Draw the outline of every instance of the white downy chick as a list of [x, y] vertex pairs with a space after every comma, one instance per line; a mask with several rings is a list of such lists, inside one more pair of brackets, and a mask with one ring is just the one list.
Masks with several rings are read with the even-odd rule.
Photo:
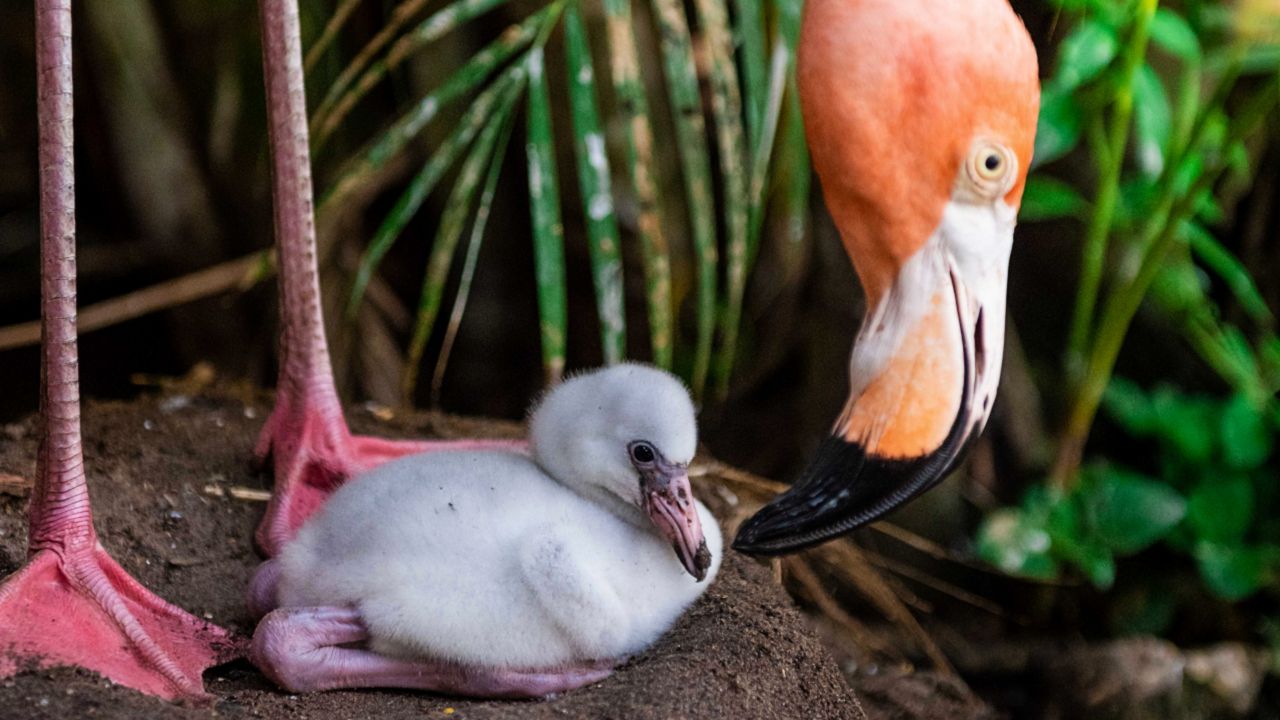
[[686, 470], [697, 446], [695, 410], [682, 383], [668, 373], [643, 365], [623, 364], [573, 377], [549, 392], [530, 417], [531, 456], [509, 451], [440, 451], [394, 460], [346, 483], [283, 550], [278, 598], [282, 606], [350, 606], [357, 609], [369, 631], [372, 651], [404, 658], [427, 657], [481, 667], [552, 668], [586, 661], [619, 660], [650, 646], [708, 586], [719, 568], [723, 541], [715, 518], [692, 495]]

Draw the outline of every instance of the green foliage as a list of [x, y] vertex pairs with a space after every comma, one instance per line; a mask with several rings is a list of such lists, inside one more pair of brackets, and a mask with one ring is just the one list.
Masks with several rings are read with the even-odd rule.
[[[1071, 406], [1055, 482], [1067, 487], [1073, 482], [1078, 458], [1134, 315], [1145, 298], [1180, 323], [1189, 342], [1237, 390], [1258, 404], [1280, 389], [1280, 371], [1262, 349], [1275, 344], [1274, 323], [1243, 266], [1206, 229], [1224, 217], [1221, 200], [1214, 194], [1222, 177], [1249, 171], [1243, 141], [1255, 133], [1276, 103], [1276, 79], [1238, 91], [1249, 46], [1235, 40], [1201, 3], [1190, 16], [1151, 0], [1059, 0], [1068, 28], [1044, 87], [1036, 150], [1036, 170], [1028, 183], [1023, 219], [1077, 219], [1084, 227], [1082, 262], [1065, 363]], [[1229, 287], [1257, 324], [1252, 338], [1221, 320], [1207, 272]], [[1080, 186], [1049, 176], [1052, 164], [1080, 147], [1089, 152], [1095, 175]], [[1257, 63], [1252, 68], [1275, 77], [1276, 66]]]
[[[691, 5], [665, 0], [636, 5], [624, 0], [546, 0], [462, 63], [438, 86], [406, 104], [406, 110], [343, 164], [323, 196], [325, 209], [373, 184], [393, 159], [405, 157], [448, 105], [470, 101], [378, 227], [359, 262], [348, 307], [353, 317], [383, 260], [434, 191], [453, 178], [447, 206], [432, 241], [403, 382], [406, 403], [413, 397], [425, 351], [448, 304], [446, 288], [457, 271], [457, 293], [435, 375], [437, 386], [477, 268], [476, 254], [488, 209], [481, 187], [488, 188], [490, 159], [504, 156], [519, 98], [525, 97], [524, 130], [532, 220], [532, 240], [543, 363], [552, 382], [562, 373], [570, 341], [565, 260], [565, 214], [582, 219], [604, 362], [624, 360], [629, 333], [624, 258], [640, 259], [651, 359], [662, 367], [682, 367], [697, 394], [713, 376], [720, 392], [726, 391], [736, 355], [745, 289], [763, 230], [774, 168], [806, 175], [786, 188], [807, 190], [807, 161], [797, 114], [782, 109], [795, 103], [791, 71], [799, 7], [795, 0], [699, 0]], [[355, 5], [341, 2], [307, 57], [311, 81], [326, 88], [311, 119], [315, 152], [342, 145], [332, 140], [372, 89], [397, 78], [406, 61], [494, 12], [521, 13], [505, 0], [456, 0], [425, 15], [423, 0], [402, 0], [390, 11], [386, 24], [335, 75], [323, 77], [325, 56], [339, 54], [339, 39]], [[563, 208], [557, 167], [573, 165], [580, 207]], [[652, 48], [641, 49], [633, 10], [650, 13], [661, 31]], [[649, 97], [641, 74], [641, 59], [657, 63], [666, 97]], [[552, 122], [551, 97], [561, 82], [570, 101], [567, 122]], [[682, 347], [676, 319], [683, 304], [692, 309], [692, 342]], [[655, 184], [655, 166], [677, 160], [678, 182]], [[672, 147], [654, 143], [654, 125], [670, 122], [676, 130]], [[699, 83], [693, 48], [707, 49], [708, 83]], [[616, 210], [626, 192], [638, 215], [630, 226]], [[473, 227], [461, 271], [455, 258], [468, 224]], [[671, 243], [671, 228], [688, 234], [688, 245]], [[609, 83], [600, 80], [607, 68], [592, 57], [608, 57]], [[714, 156], [705, 147], [709, 129], [717, 144]], [[786, 125], [786, 140], [774, 148], [780, 125]], [[553, 42], [563, 44], [563, 55], [547, 52]], [[606, 32], [593, 32], [591, 20], [598, 19]], [[639, 247], [634, 255], [624, 249], [633, 239]], [[778, 203], [788, 215], [795, 203]]]
[[[1280, 386], [1274, 319], [1241, 261], [1217, 240], [1211, 228], [1225, 218], [1226, 181], [1247, 176], [1251, 168], [1245, 141], [1257, 135], [1280, 98], [1280, 65], [1260, 61], [1259, 43], [1243, 36], [1242, 25], [1215, 2], [1163, 7], [1157, 0], [1058, 0], [1064, 32], [1043, 91], [1033, 172], [1028, 182], [1022, 219], [1080, 221], [1083, 232], [1080, 276], [1063, 366], [1069, 409], [1052, 482], [1065, 489], [1076, 483], [1082, 450], [1132, 320], [1144, 301], [1173, 321], [1196, 352], [1255, 408], [1271, 403]], [[1051, 175], [1056, 162], [1077, 150], [1087, 151], [1094, 172], [1072, 183]], [[1242, 327], [1228, 321], [1211, 294], [1216, 283], [1228, 288], [1252, 326]], [[1206, 452], [1193, 433], [1186, 431], [1187, 452]], [[1262, 82], [1240, 83], [1248, 72], [1265, 74]]]
[[536, 48], [528, 56], [525, 62], [529, 79], [527, 148], [530, 203], [534, 240], [535, 272], [538, 294], [543, 361], [550, 383], [559, 380], [564, 368], [567, 316], [563, 243], [563, 227], [560, 214], [558, 182], [552, 147], [552, 122], [542, 48]]
[[[1209, 592], [1229, 602], [1245, 598], [1265, 587], [1280, 589], [1280, 529], [1265, 520], [1280, 512], [1280, 497], [1274, 492], [1274, 469], [1268, 465], [1280, 436], [1280, 422], [1269, 420], [1264, 410], [1238, 394], [1222, 399], [1184, 394], [1165, 386], [1148, 393], [1126, 380], [1115, 379], [1105, 395], [1104, 406], [1113, 420], [1136, 441], [1154, 444], [1156, 473], [1147, 475], [1111, 464], [1099, 463], [1085, 467], [1078, 483], [1068, 490], [1034, 487], [1019, 507], [1002, 509], [988, 517], [978, 537], [977, 550], [983, 558], [1010, 573], [1039, 578], [1055, 578], [1068, 566], [1075, 568], [1099, 588], [1110, 588], [1115, 580], [1116, 559], [1142, 553], [1158, 543], [1188, 559]], [[1152, 619], [1131, 618], [1139, 625]]]
[[[1238, 23], [1213, 12], [1217, 2], [1161, 7], [1156, 0], [1058, 0], [1066, 31], [1043, 92], [1033, 171], [1028, 182], [1021, 216], [1024, 221], [1078, 222], [1082, 230], [1081, 269], [1063, 367], [1069, 409], [1052, 478], [1028, 491], [1019, 506], [998, 510], [987, 517], [975, 544], [981, 557], [1010, 573], [1053, 579], [1072, 569], [1103, 590], [1115, 586], [1119, 559], [1152, 552], [1175, 553], [1209, 593], [1229, 602], [1246, 598], [1265, 588], [1280, 589], [1280, 522], [1280, 494], [1274, 488], [1274, 449], [1280, 421], [1280, 365], [1274, 317], [1245, 266], [1216, 236], [1213, 228], [1227, 217], [1228, 180], [1247, 180], [1252, 165], [1246, 145], [1276, 106], [1280, 64], [1241, 37]], [[1227, 399], [1187, 394], [1166, 385], [1149, 392], [1111, 375], [1132, 320], [1143, 302], [1181, 331], [1184, 339], [1233, 391]], [[1172, 616], [1177, 603], [1159, 579], [1126, 583], [1113, 595], [1112, 622], [1121, 628], [1159, 631]], [[1102, 459], [1080, 468], [1085, 443], [1100, 405], [1134, 442], [1154, 447], [1152, 469], [1142, 472]], [[1058, 160], [1087, 155], [1092, 171], [1069, 182], [1054, 173]], [[1214, 298], [1215, 287], [1229, 291], [1223, 307]], [[1239, 82], [1250, 72], [1266, 74], [1259, 82]]]

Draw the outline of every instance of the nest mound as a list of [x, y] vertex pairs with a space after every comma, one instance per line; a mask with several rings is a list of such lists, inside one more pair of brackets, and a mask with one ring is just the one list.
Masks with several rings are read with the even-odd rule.
[[[342, 691], [299, 696], [279, 691], [244, 660], [209, 670], [204, 679], [216, 702], [207, 708], [176, 707], [116, 686], [89, 672], [67, 669], [29, 672], [0, 682], [0, 718], [296, 718], [300, 717], [457, 718], [625, 718], [629, 720], [692, 718], [855, 718], [861, 715], [856, 699], [835, 664], [766, 567], [730, 552], [713, 587], [665, 638], [600, 684], [548, 700], [531, 702], [471, 702], [419, 693], [392, 691]], [[270, 479], [250, 468], [251, 447], [271, 404], [261, 393], [218, 390], [117, 402], [88, 403], [84, 420], [89, 485], [102, 543], [128, 571], [165, 599], [242, 634], [253, 631], [243, 603], [243, 591], [259, 559], [251, 545], [252, 532], [266, 505], [262, 500]], [[26, 501], [20, 479], [33, 477], [36, 444], [34, 419], [0, 429], [0, 575], [16, 569], [24, 555]], [[353, 408], [350, 421], [356, 431], [393, 437], [517, 437], [519, 425], [423, 413], [400, 417]]]

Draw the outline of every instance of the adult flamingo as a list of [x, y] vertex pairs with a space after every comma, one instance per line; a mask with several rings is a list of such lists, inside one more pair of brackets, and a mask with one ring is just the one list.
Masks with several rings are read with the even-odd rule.
[[26, 564], [0, 586], [0, 678], [28, 668], [72, 665], [91, 669], [123, 685], [168, 699], [207, 700], [200, 676], [205, 668], [230, 659], [242, 650], [222, 628], [195, 617], [155, 596], [121, 568], [99, 543], [93, 524], [82, 451], [76, 332], [76, 291], [71, 0], [36, 0], [36, 23], [38, 84], [42, 331], [39, 445], [35, 482], [29, 510], [28, 558]]
[[807, 139], [829, 208], [864, 289], [868, 309], [850, 359], [851, 388], [842, 413], [798, 482], [742, 525], [733, 547], [754, 554], [781, 554], [810, 546], [874, 521], [940, 481], [986, 424], [997, 388], [1003, 349], [1006, 279], [1016, 216], [1031, 158], [1039, 101], [1037, 55], [1025, 28], [1005, 0], [807, 0], [800, 39], [797, 74]]

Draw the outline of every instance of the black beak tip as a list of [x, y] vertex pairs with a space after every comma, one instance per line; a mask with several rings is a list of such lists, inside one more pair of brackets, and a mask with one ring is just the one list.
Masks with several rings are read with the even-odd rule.
[[779, 542], [785, 543], [788, 534], [785, 525], [779, 525], [768, 506], [743, 523], [737, 532], [732, 544], [734, 550], [741, 553], [758, 556], [772, 556], [785, 552], [776, 548], [775, 544]]
[[788, 491], [774, 499], [741, 526], [732, 544], [736, 551], [751, 555], [772, 556], [798, 551], [852, 531], [875, 521], [938, 482], [955, 458], [955, 443], [949, 443], [937, 452], [916, 459], [894, 460], [868, 455], [859, 445], [832, 437], [823, 443], [803, 475]]

